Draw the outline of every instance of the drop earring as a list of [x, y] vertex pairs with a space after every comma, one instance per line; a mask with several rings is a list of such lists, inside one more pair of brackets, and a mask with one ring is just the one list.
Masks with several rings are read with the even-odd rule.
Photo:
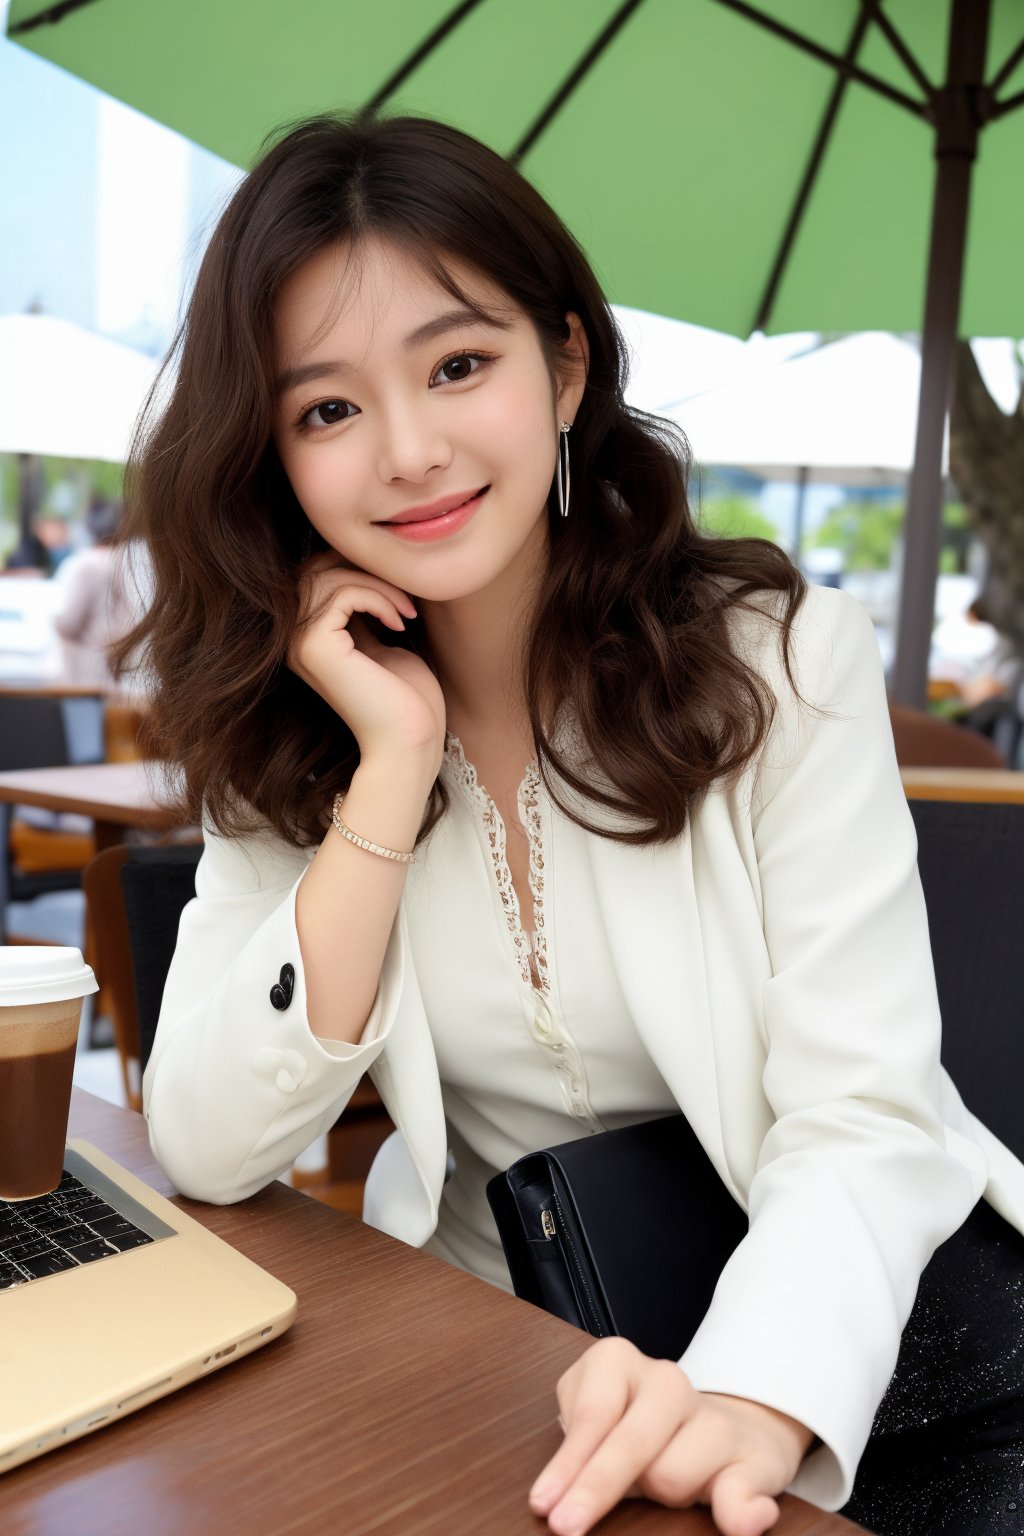
[[566, 518], [569, 512], [570, 492], [570, 468], [568, 438], [571, 424], [563, 421], [560, 426], [557, 466], [557, 483], [559, 507], [562, 518]]

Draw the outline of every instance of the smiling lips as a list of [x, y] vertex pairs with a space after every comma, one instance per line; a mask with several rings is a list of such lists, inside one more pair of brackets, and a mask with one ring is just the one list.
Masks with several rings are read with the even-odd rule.
[[481, 491], [456, 493], [402, 512], [387, 520], [387, 525], [404, 524], [414, 521], [418, 522], [436, 518], [457, 509], [470, 500], [480, 495]]
[[410, 509], [379, 525], [392, 530], [395, 535], [407, 541], [422, 542], [447, 536], [465, 525], [479, 507], [489, 487], [485, 486], [476, 492], [456, 494], [417, 508]]

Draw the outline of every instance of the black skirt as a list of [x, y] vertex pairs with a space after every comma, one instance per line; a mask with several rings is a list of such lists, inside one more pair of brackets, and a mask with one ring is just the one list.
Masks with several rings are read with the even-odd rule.
[[925, 1271], [902, 1339], [894, 1375], [877, 1412], [849, 1502], [840, 1513], [880, 1536], [1024, 1536], [1024, 1238], [982, 1200], [961, 1228], [937, 1250]]

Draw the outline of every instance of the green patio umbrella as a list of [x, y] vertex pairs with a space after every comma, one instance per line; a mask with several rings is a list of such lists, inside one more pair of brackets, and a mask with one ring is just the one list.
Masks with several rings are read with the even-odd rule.
[[578, 235], [612, 300], [748, 336], [753, 330], [923, 331], [923, 365], [916, 459], [910, 490], [894, 693], [907, 703], [923, 701], [938, 559], [941, 439], [955, 337], [1024, 333], [1020, 264], [1024, 241], [1024, 46], [1024, 0], [609, 0], [218, 0], [10, 0], [9, 37], [243, 167], [251, 163], [269, 131], [316, 110], [375, 108], [441, 117], [479, 137], [520, 165]]

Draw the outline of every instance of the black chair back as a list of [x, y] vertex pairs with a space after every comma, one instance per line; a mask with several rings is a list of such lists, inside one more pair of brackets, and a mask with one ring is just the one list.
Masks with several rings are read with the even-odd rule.
[[[181, 910], [195, 894], [195, 870], [203, 850], [202, 844], [180, 844], [133, 848], [119, 870], [135, 985], [140, 1070], [144, 1072], [151, 1054], [166, 980], [176, 944]], [[336, 1194], [344, 1185], [351, 1203], [342, 1207], [356, 1214], [361, 1210], [361, 1186], [374, 1155], [393, 1127], [374, 1088], [366, 1082], [357, 1087], [345, 1110], [345, 1130], [340, 1137], [335, 1126], [329, 1146], [330, 1179]]]
[[0, 698], [0, 772], [98, 762], [104, 759], [103, 725], [104, 699], [98, 691], [95, 696], [48, 697], [43, 695], [6, 695]]
[[17, 771], [40, 767], [63, 766], [70, 762], [64, 712], [60, 698], [8, 696], [0, 699], [0, 771]]
[[919, 840], [919, 866], [925, 895], [943, 1026], [942, 1060], [969, 1109], [1020, 1158], [1024, 1158], [1024, 979], [1018, 946], [1024, 936], [1024, 805], [913, 800], [909, 801]]
[[[27, 694], [0, 697], [0, 772], [51, 767], [99, 761], [103, 759], [103, 700], [101, 695], [65, 698]], [[39, 895], [77, 889], [81, 883], [81, 870], [50, 870], [27, 874], [13, 869], [10, 851], [10, 826], [14, 808], [6, 803], [0, 806], [0, 940], [6, 941], [6, 910], [9, 901], [29, 902]], [[46, 819], [46, 813], [36, 813], [36, 817]]]
[[195, 894], [195, 870], [203, 850], [199, 843], [132, 848], [120, 871], [134, 975], [138, 1019], [140, 1068], [144, 1071], [152, 1049], [165, 983], [177, 940], [178, 924], [183, 908]]

